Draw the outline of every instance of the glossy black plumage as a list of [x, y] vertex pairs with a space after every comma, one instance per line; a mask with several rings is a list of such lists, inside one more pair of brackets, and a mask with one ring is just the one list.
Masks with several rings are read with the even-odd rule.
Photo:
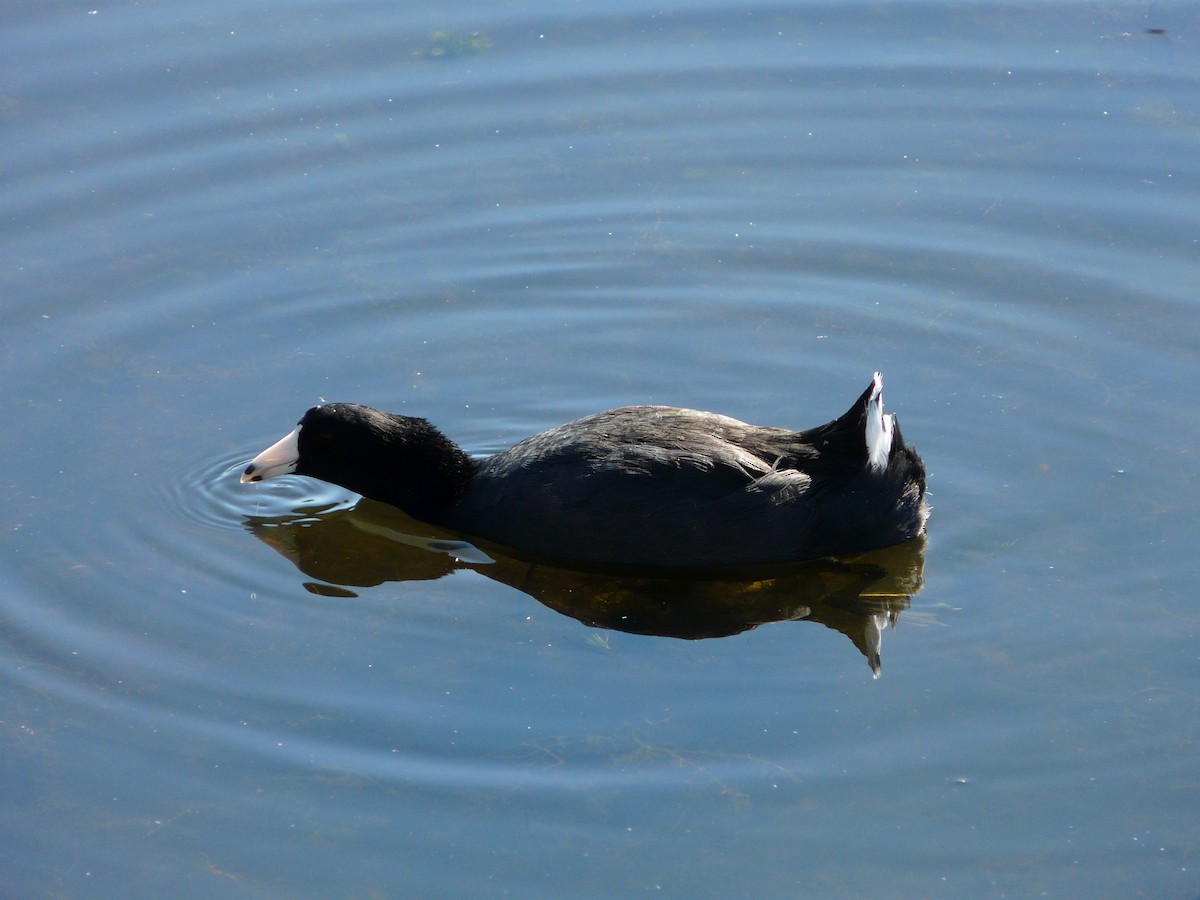
[[354, 404], [331, 404], [310, 410], [292, 435], [260, 454], [243, 475], [244, 482], [290, 473], [310, 475], [406, 510], [411, 516], [530, 554], [581, 563], [669, 567], [721, 566], [794, 561], [867, 550], [902, 542], [922, 533], [927, 515], [924, 465], [914, 450], [905, 445], [894, 417], [882, 413], [882, 378], [878, 375], [846, 414], [825, 425], [803, 431], [758, 427], [713, 413], [659, 406], [632, 406], [591, 415], [527, 439], [490, 458], [474, 461], [424, 419], [392, 415]]

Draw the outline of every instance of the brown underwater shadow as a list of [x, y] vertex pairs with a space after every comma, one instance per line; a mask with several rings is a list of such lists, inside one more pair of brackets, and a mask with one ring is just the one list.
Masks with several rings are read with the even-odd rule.
[[845, 634], [867, 660], [876, 678], [880, 673], [882, 635], [887, 626], [894, 627], [923, 583], [925, 538], [881, 550], [812, 562], [741, 570], [727, 569], [678, 571], [580, 568], [517, 556], [508, 549], [482, 541], [467, 543], [458, 535], [412, 519], [394, 507], [363, 499], [354, 508], [296, 513], [272, 517], [246, 517], [247, 529], [316, 582], [304, 585], [311, 592], [328, 596], [355, 597], [353, 589], [395, 582], [438, 579], [462, 567], [524, 592], [544, 605], [591, 627], [690, 640], [734, 635], [771, 622], [798, 621], [817, 623]]

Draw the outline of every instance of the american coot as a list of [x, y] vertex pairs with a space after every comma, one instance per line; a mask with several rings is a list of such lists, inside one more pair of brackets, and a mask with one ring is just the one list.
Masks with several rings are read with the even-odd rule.
[[356, 404], [334, 403], [311, 408], [291, 433], [256, 457], [245, 469], [241, 482], [257, 482], [287, 473], [312, 476], [400, 508], [413, 517], [533, 555], [580, 563], [662, 567], [734, 566], [805, 560], [874, 549], [902, 542], [922, 534], [927, 516], [924, 462], [903, 440], [895, 416], [883, 413], [882, 376], [879, 372], [847, 413], [823, 426], [801, 431], [754, 426], [714, 413], [660, 406], [629, 406], [591, 415], [531, 437], [490, 458], [474, 460], [424, 419], [390, 414]]

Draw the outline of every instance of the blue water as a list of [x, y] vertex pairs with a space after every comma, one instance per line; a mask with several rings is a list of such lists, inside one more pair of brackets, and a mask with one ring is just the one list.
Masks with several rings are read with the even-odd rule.
[[[0, 377], [0, 501], [0, 894], [7, 896], [1029, 896], [1194, 896], [1200, 888], [1196, 572], [1200, 238], [1200, 18], [1189, 4], [548, 4], [309, 3], [10, 4], [0, 36]], [[316, 401], [349, 400], [430, 418], [472, 453], [489, 454], [541, 429], [620, 403], [664, 403], [714, 410], [764, 425], [812, 426], [843, 412], [880, 368], [889, 405], [930, 468], [929, 545], [882, 561], [892, 580], [872, 583], [874, 607], [841, 603], [842, 574], [669, 586], [460, 562], [397, 538], [434, 532], [340, 490], [299, 478], [243, 487], [237, 472]], [[725, 637], [663, 637], [664, 620]]]

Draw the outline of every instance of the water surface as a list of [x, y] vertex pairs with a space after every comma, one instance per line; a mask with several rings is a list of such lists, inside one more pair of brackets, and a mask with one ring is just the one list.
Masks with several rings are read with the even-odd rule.
[[[15, 896], [492, 896], [1195, 895], [1198, 873], [1196, 527], [1197, 243], [1200, 239], [1200, 20], [1188, 4], [607, 4], [312, 3], [15, 5], [1, 37], [0, 271], [5, 537], [0, 547], [0, 719], [3, 820], [0, 893]], [[877, 368], [887, 374], [887, 403], [927, 462], [933, 508], [928, 545], [855, 568], [667, 586], [461, 562], [394, 537], [434, 532], [337, 489], [300, 479], [242, 487], [236, 473], [315, 402], [346, 399], [430, 418], [472, 453], [492, 453], [535, 431], [620, 403], [671, 403], [773, 425], [812, 426], [843, 412]], [[700, 604], [704, 615], [678, 615], [681, 596]]]

